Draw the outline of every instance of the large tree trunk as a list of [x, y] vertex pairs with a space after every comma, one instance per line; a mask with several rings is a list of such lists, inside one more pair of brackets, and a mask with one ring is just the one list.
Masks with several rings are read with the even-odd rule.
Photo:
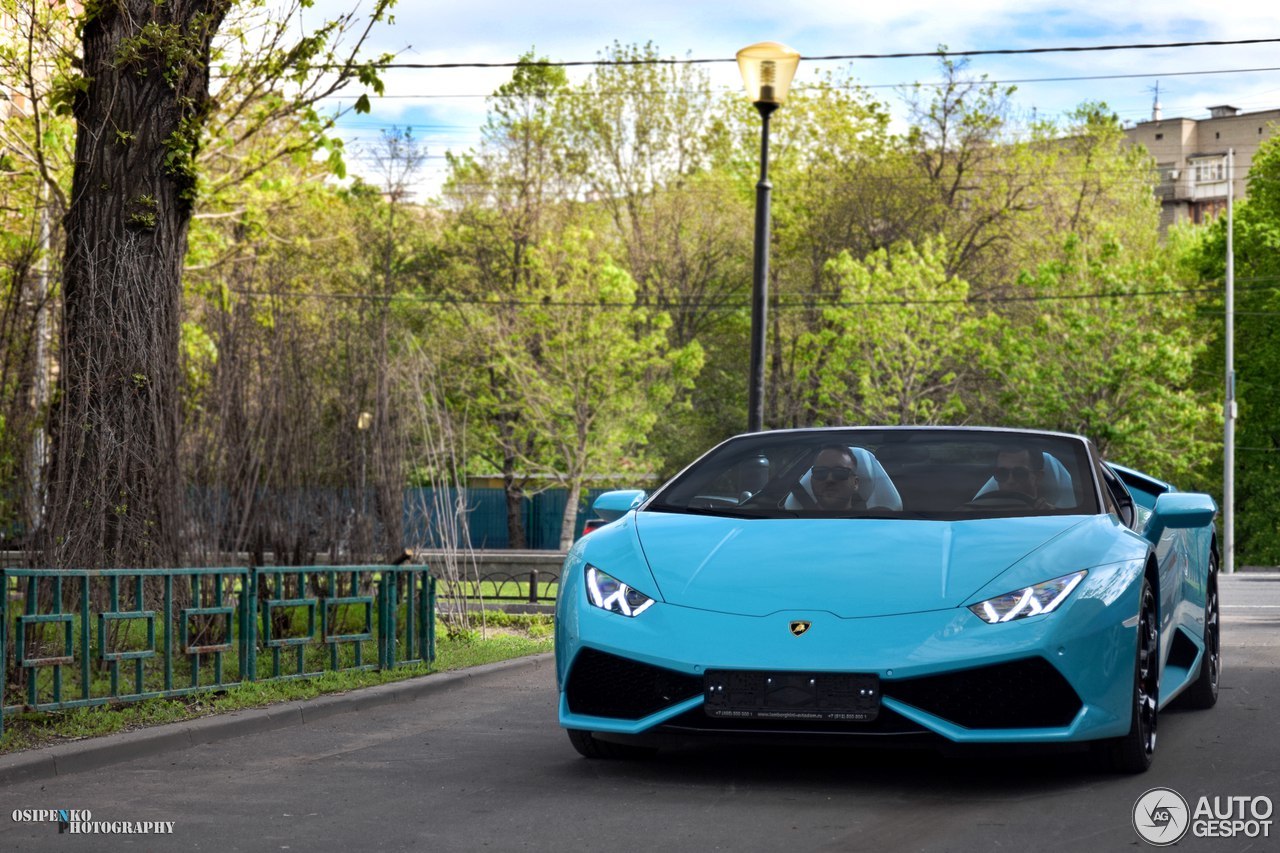
[[524, 502], [523, 479], [517, 479], [515, 468], [515, 458], [508, 453], [504, 455], [503, 466], [503, 480], [508, 536], [508, 548], [513, 549], [523, 549], [528, 548], [524, 524]]
[[570, 479], [566, 506], [562, 518], [562, 524], [559, 542], [559, 550], [567, 551], [573, 546], [575, 529], [578, 515], [578, 506], [581, 495], [582, 479], [576, 476]]
[[84, 87], [73, 105], [78, 124], [71, 203], [67, 218], [64, 269], [64, 331], [45, 542], [46, 560], [60, 567], [151, 566], [177, 563], [180, 557], [181, 479], [178, 465], [179, 381], [178, 356], [182, 267], [195, 194], [195, 155], [201, 126], [208, 109], [209, 45], [231, 2], [227, 0], [114, 0], [92, 5], [83, 28]]

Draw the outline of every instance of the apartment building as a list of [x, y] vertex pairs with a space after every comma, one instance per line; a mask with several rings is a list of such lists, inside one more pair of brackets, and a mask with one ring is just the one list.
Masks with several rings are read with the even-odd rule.
[[1131, 143], [1144, 145], [1157, 162], [1160, 178], [1156, 192], [1162, 203], [1161, 228], [1185, 221], [1203, 222], [1225, 211], [1228, 193], [1227, 156], [1229, 150], [1233, 151], [1232, 191], [1237, 201], [1247, 194], [1247, 177], [1253, 156], [1262, 142], [1280, 130], [1280, 109], [1246, 112], [1229, 105], [1210, 106], [1208, 119], [1163, 118], [1157, 99], [1151, 120], [1124, 129]]

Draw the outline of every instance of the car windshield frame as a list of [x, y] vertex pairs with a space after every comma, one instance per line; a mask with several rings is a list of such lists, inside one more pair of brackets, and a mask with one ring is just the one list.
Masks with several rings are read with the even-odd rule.
[[[662, 486], [639, 507], [639, 511], [753, 519], [828, 518], [887, 518], [955, 521], [1017, 517], [1097, 515], [1104, 512], [1090, 443], [1084, 437], [1056, 432], [979, 427], [834, 427], [769, 431], [735, 436], [711, 449]], [[822, 448], [835, 445], [869, 451], [857, 469], [871, 461], [880, 471], [856, 471], [859, 477], [882, 483], [886, 476], [892, 487], [882, 491], [879, 485], [865, 504], [827, 510], [814, 501], [812, 485], [804, 485], [808, 498], [797, 490]], [[1041, 498], [1032, 500], [1000, 488], [993, 477], [997, 453], [1013, 447], [1046, 454]], [[1057, 489], [1051, 496], [1045, 484], [1053, 480]]]

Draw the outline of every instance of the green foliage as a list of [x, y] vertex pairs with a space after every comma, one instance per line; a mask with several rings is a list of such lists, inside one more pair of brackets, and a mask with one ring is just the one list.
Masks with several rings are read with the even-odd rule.
[[875, 424], [955, 423], [964, 420], [968, 410], [963, 394], [965, 380], [995, 356], [994, 333], [1000, 324], [993, 315], [980, 316], [967, 300], [968, 284], [947, 274], [946, 248], [936, 239], [918, 248], [906, 243], [856, 261], [844, 252], [827, 264], [836, 301], [821, 309], [821, 316], [811, 329], [798, 335], [790, 352], [796, 385], [808, 389], [807, 409], [798, 420], [814, 424], [870, 423]]
[[217, 345], [207, 331], [197, 323], [187, 320], [181, 324], [180, 350], [185, 380], [184, 400], [190, 403], [197, 401], [207, 390], [212, 379], [212, 372], [216, 366], [218, 355]]
[[173, 88], [191, 72], [199, 72], [205, 60], [204, 31], [212, 20], [209, 14], [196, 14], [185, 28], [176, 23], [145, 22], [134, 36], [122, 39], [115, 47], [115, 62], [118, 68], [130, 69], [139, 76], [145, 77], [158, 69], [166, 82]]
[[673, 471], [742, 423], [747, 389], [731, 349], [746, 341], [745, 311], [727, 309], [735, 302], [745, 302], [750, 286], [752, 199], [729, 166], [737, 163], [731, 144], [735, 128], [725, 97], [713, 91], [707, 73], [698, 65], [665, 64], [657, 46], [613, 44], [603, 50], [603, 56], [618, 63], [601, 66], [566, 95], [561, 118], [575, 158], [568, 161], [568, 173], [590, 195], [590, 228], [610, 244], [609, 253], [637, 284], [637, 304], [655, 308], [670, 317], [669, 342], [677, 349], [697, 341], [706, 355], [719, 354], [722, 363], [714, 369], [701, 371], [695, 388], [678, 390], [671, 405], [647, 435], [651, 458], [665, 460], [660, 471]]
[[[59, 292], [60, 225], [71, 180], [70, 153], [75, 134], [74, 122], [54, 112], [49, 101], [64, 81], [75, 79], [71, 56], [59, 37], [69, 29], [69, 13], [65, 4], [20, 3], [15, 0], [0, 0], [0, 17], [6, 24], [0, 35], [0, 76], [7, 99], [0, 101], [0, 257], [0, 540], [6, 548], [30, 531], [32, 454], [47, 423], [53, 387], [38, 385], [41, 333], [56, 330]], [[44, 347], [45, 368], [55, 353], [53, 347]]]
[[49, 103], [51, 108], [56, 115], [67, 117], [73, 115], [79, 101], [88, 92], [89, 82], [84, 76], [76, 74], [67, 74], [58, 76], [52, 83], [49, 96]]
[[580, 152], [583, 177], [616, 216], [630, 214], [622, 208], [684, 176], [695, 174], [710, 165], [710, 151], [717, 115], [706, 74], [696, 65], [661, 64], [662, 55], [654, 44], [624, 45], [616, 42], [601, 53], [607, 64], [600, 64], [570, 99], [566, 124], [576, 151]]
[[[1280, 565], [1280, 533], [1275, 522], [1275, 507], [1280, 501], [1280, 420], [1280, 324], [1275, 323], [1280, 311], [1280, 171], [1280, 136], [1271, 136], [1255, 153], [1249, 175], [1249, 197], [1235, 206], [1233, 238], [1236, 274], [1234, 355], [1239, 416], [1236, 423], [1235, 520], [1236, 564]], [[1219, 403], [1224, 397], [1225, 295], [1220, 292], [1204, 306], [1203, 332], [1211, 341], [1197, 364], [1205, 397]], [[1190, 236], [1182, 253], [1206, 284], [1217, 286], [1225, 279], [1226, 219], [1221, 216], [1208, 228]], [[1221, 483], [1222, 456], [1218, 454], [1212, 477], [1205, 477], [1204, 487], [1217, 490]]]
[[[515, 490], [608, 475], [621, 485], [673, 470], [744, 424], [754, 190], [759, 171], [760, 119], [740, 94], [717, 95], [701, 67], [663, 64], [655, 45], [609, 45], [604, 64], [577, 82], [530, 51], [491, 97], [479, 147], [447, 154], [449, 176], [439, 204], [411, 204], [393, 171], [416, 157], [412, 141], [386, 160], [382, 186], [357, 180], [338, 190], [324, 180], [345, 174], [346, 153], [324, 100], [346, 82], [362, 87], [351, 108], [362, 114], [378, 108], [380, 58], [352, 62], [338, 47], [352, 21], [329, 21], [303, 32], [262, 0], [237, 3], [212, 52], [222, 84], [206, 113], [187, 102], [188, 119], [165, 143], [165, 167], [187, 184], [196, 215], [191, 227], [181, 342], [190, 476], [251, 495], [266, 489], [348, 488], [373, 464], [385, 483], [501, 473]], [[1011, 89], [969, 76], [964, 64], [942, 61], [943, 84], [910, 89], [911, 126], [905, 129], [844, 70], [809, 79], [772, 118], [773, 227], [767, 424], [774, 426], [850, 423], [998, 423], [1083, 431], [1114, 458], [1186, 486], [1213, 486], [1221, 352], [1213, 306], [1173, 293], [1221, 275], [1221, 230], [1159, 242], [1151, 157], [1128, 144], [1111, 110], [1097, 102], [1015, 133]], [[43, 125], [5, 124], [5, 158], [24, 173], [2, 186], [6, 208], [25, 212], [26, 232], [7, 221], [0, 233], [0, 295], [30, 282], [35, 187], [57, 200], [69, 185], [72, 124], [56, 116], [88, 91], [69, 59], [51, 48], [57, 67], [41, 97]], [[1257, 289], [1242, 297], [1238, 339], [1242, 416], [1240, 494], [1275, 497], [1272, 375], [1280, 374], [1269, 316], [1274, 290]], [[394, 455], [360, 454], [370, 439], [407, 447], [422, 437], [402, 416], [408, 352], [430, 352], [444, 383], [438, 394], [467, 432], [464, 470], [401, 470]], [[1263, 285], [1280, 272], [1280, 158], [1272, 145], [1260, 151], [1236, 232], [1240, 272]], [[130, 68], [187, 63], [187, 35], [155, 26], [122, 45], [117, 60]], [[33, 420], [12, 407], [0, 413], [0, 477], [21, 467]], [[1253, 559], [1278, 560], [1265, 516], [1241, 506], [1242, 542]], [[139, 196], [124, 213], [137, 228], [154, 227], [152, 208]], [[22, 51], [0, 42], [6, 75], [20, 80]], [[377, 411], [373, 432], [358, 433], [352, 413]], [[20, 374], [10, 370], [0, 391], [17, 400]], [[121, 124], [111, 144], [137, 146], [132, 128]], [[378, 0], [369, 15], [385, 21], [391, 4]], [[17, 351], [29, 334], [13, 334], [2, 345]]]
[[1162, 256], [1143, 256], [1111, 241], [1093, 250], [1076, 238], [1067, 239], [1061, 260], [1045, 264], [1022, 278], [1027, 295], [1048, 297], [1005, 326], [999, 349], [1000, 403], [1004, 423], [1076, 432], [1091, 437], [1105, 456], [1180, 484], [1205, 467], [1212, 457], [1217, 411], [1196, 389], [1193, 366], [1206, 345], [1196, 329], [1193, 299], [1164, 292], [1181, 290], [1180, 283]]
[[[289, 162], [302, 174], [321, 169], [341, 179], [346, 176], [343, 144], [333, 128], [347, 109], [367, 113], [372, 106], [368, 93], [383, 94], [380, 67], [394, 58], [394, 54], [361, 57], [361, 50], [376, 23], [387, 21], [396, 0], [368, 0], [334, 17], [316, 22], [308, 16], [301, 27], [298, 8], [277, 8], [260, 0], [243, 0], [232, 5], [214, 43], [211, 58], [221, 82], [210, 111], [195, 134], [185, 133], [170, 142], [173, 169], [185, 167], [182, 151], [190, 153], [203, 183], [202, 199], [214, 208], [239, 205], [240, 193], [274, 165]], [[327, 100], [353, 83], [364, 89], [350, 108], [329, 109]], [[324, 160], [312, 161], [317, 152], [327, 152]]]
[[528, 280], [512, 294], [520, 301], [507, 312], [477, 311], [472, 325], [486, 330], [486, 343], [493, 364], [514, 378], [513, 393], [527, 423], [545, 442], [546, 456], [522, 459], [527, 466], [576, 490], [589, 473], [611, 474], [648, 468], [642, 454], [646, 435], [682, 389], [690, 388], [703, 363], [703, 349], [696, 341], [676, 349], [668, 344], [669, 315], [637, 305], [637, 283], [598, 247], [590, 230], [566, 230], [558, 240], [547, 240], [530, 251]]
[[157, 224], [157, 203], [154, 197], [147, 194], [143, 194], [131, 199], [127, 207], [129, 212], [127, 218], [128, 224], [137, 228], [154, 229]]
[[197, 198], [199, 174], [197, 159], [205, 118], [203, 114], [188, 111], [180, 121], [177, 128], [168, 135], [164, 141], [165, 150], [164, 167], [165, 172], [176, 179], [182, 188], [180, 197], [187, 202], [193, 202]]

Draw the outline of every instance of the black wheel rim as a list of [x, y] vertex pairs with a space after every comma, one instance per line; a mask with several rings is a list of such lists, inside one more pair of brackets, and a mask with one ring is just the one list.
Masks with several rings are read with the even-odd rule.
[[1148, 585], [1144, 585], [1143, 596], [1139, 626], [1137, 680], [1135, 694], [1137, 723], [1145, 752], [1149, 755], [1153, 754], [1156, 740], [1158, 673], [1158, 629], [1154, 596]]
[[1204, 634], [1206, 661], [1208, 669], [1211, 688], [1216, 695], [1218, 688], [1220, 665], [1219, 610], [1216, 582], [1210, 587], [1206, 610], [1206, 621]]

